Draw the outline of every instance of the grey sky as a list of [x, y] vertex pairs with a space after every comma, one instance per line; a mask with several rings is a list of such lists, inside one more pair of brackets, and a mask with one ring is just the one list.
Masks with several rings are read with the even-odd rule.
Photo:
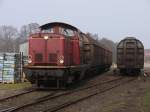
[[141, 40], [144, 44], [146, 48], [150, 48], [150, 0], [0, 0], [0, 25], [12, 25], [18, 28], [19, 28], [23, 25], [33, 22], [36, 22], [40, 24], [44, 24], [48, 22], [56, 21], [60, 21], [69, 23], [76, 26], [84, 32], [98, 33], [100, 37], [106, 37], [114, 41], [119, 41], [125, 37], [128, 36], [134, 36]]

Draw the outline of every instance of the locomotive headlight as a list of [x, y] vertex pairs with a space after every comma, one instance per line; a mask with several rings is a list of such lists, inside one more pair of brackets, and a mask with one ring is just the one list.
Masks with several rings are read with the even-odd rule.
[[63, 61], [65, 60], [61, 59], [59, 60], [60, 64], [63, 64], [65, 62]]
[[30, 59], [29, 58], [28, 63], [32, 63], [32, 60]]
[[28, 63], [32, 63], [32, 60], [31, 56], [29, 56], [28, 61]]
[[64, 64], [64, 56], [60, 56], [58, 61], [59, 61], [60, 64]]
[[49, 37], [48, 36], [44, 36], [44, 38], [46, 41]]

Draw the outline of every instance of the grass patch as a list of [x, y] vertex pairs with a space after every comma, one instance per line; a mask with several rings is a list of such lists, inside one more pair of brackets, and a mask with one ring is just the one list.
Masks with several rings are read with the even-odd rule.
[[0, 84], [0, 89], [3, 90], [1, 89], [5, 90], [9, 90], [12, 89], [10, 90], [16, 89], [14, 90], [18, 89], [22, 89], [26, 88], [31, 87], [31, 84], [29, 83], [19, 83], [17, 84]]
[[144, 96], [143, 99], [144, 112], [150, 112], [150, 90], [148, 90]]

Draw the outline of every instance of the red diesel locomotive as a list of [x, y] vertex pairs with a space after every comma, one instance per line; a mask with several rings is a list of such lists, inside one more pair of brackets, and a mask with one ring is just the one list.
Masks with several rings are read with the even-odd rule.
[[105, 48], [97, 41], [90, 37], [90, 36], [83, 33], [75, 27], [65, 23], [55, 22], [52, 23], [50, 23], [40, 26], [40, 31], [41, 32], [30, 35], [29, 40], [29, 60], [28, 65], [24, 66], [24, 71], [28, 80], [33, 84], [34, 84], [39, 87], [39, 86], [43, 86], [56, 85], [57, 88], [64, 88], [66, 85], [82, 79], [84, 78], [87, 72], [92, 71], [104, 70], [109, 69], [112, 63], [112, 52], [109, 50]]

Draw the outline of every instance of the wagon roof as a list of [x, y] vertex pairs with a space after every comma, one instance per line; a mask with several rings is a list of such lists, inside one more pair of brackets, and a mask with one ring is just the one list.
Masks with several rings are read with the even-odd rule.
[[69, 28], [76, 31], [79, 31], [78, 28], [75, 27], [69, 24], [61, 22], [51, 22], [53, 23], [48, 23], [41, 26], [39, 27], [42, 29], [46, 29], [50, 28], [54, 26], [61, 26]]
[[127, 37], [124, 39], [128, 39], [126, 40], [130, 39], [134, 39], [138, 40], [134, 37]]
[[118, 48], [121, 43], [126, 41], [129, 40], [134, 40], [141, 44], [144, 49], [144, 46], [142, 42], [135, 37], [127, 37], [125, 38], [118, 43], [117, 48]]
[[121, 41], [131, 40], [135, 40], [138, 41], [142, 43], [142, 42], [135, 37], [126, 37], [122, 40]]

